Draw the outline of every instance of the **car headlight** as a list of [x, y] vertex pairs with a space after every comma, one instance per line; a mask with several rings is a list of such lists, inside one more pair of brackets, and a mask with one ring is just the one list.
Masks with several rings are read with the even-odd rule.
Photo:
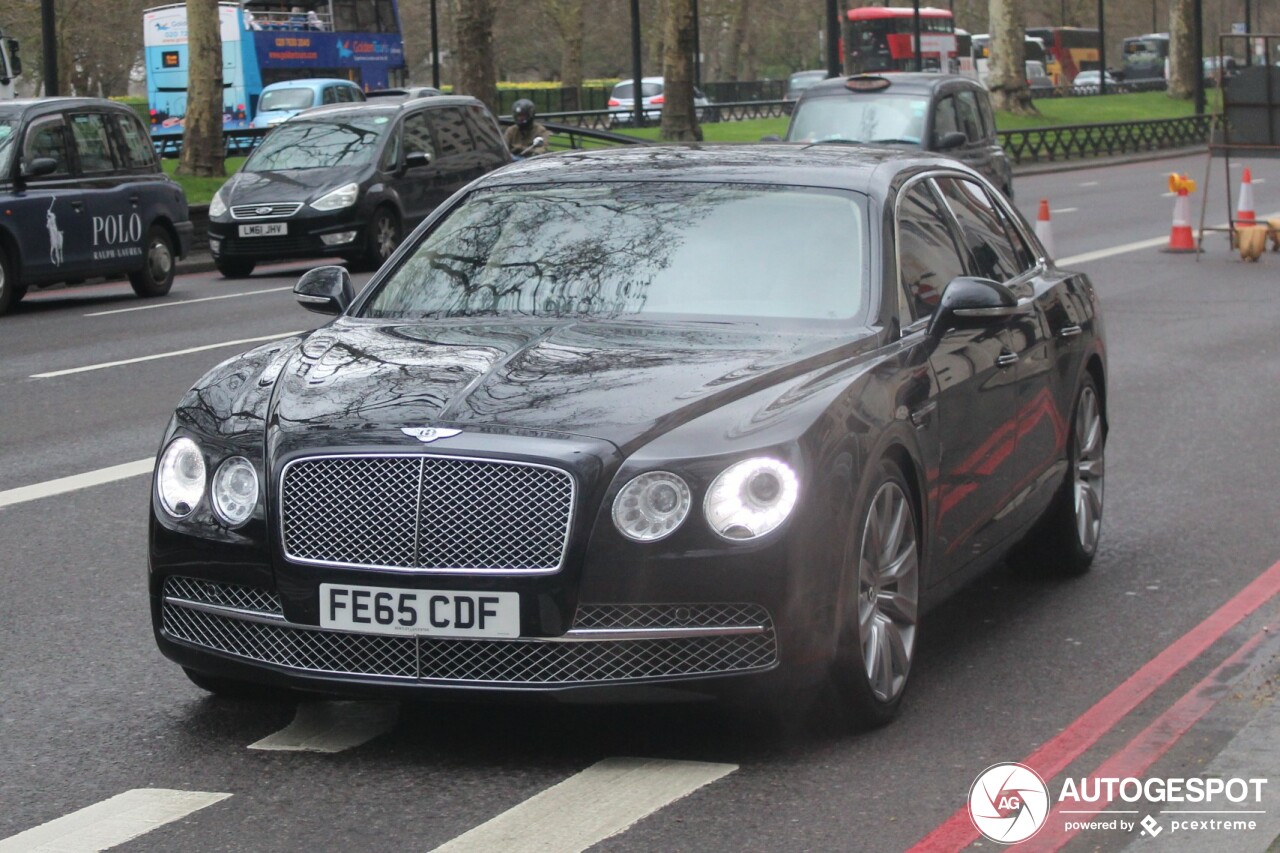
[[222, 196], [223, 190], [220, 188], [214, 195], [209, 205], [208, 216], [212, 218], [222, 216], [227, 213], [228, 208]]
[[793, 469], [785, 463], [774, 458], [763, 457], [745, 460], [732, 465], [715, 478], [708, 491], [704, 505], [704, 510], [709, 524], [718, 535], [730, 540], [750, 540], [766, 535], [783, 523], [795, 507], [799, 493], [799, 480]]
[[213, 477], [211, 492], [213, 505], [218, 516], [229, 526], [237, 526], [248, 520], [257, 504], [259, 492], [259, 482], [255, 468], [247, 459], [238, 456], [224, 460]]
[[691, 492], [685, 481], [675, 474], [659, 471], [642, 474], [628, 482], [618, 494], [613, 504], [612, 514], [615, 525], [623, 535], [635, 541], [648, 542], [660, 540], [675, 531], [687, 516], [691, 506]]
[[350, 183], [328, 193], [311, 203], [312, 208], [323, 211], [336, 210], [351, 206], [357, 201], [359, 190], [358, 184]]
[[156, 488], [161, 505], [168, 514], [176, 518], [184, 518], [193, 512], [203, 495], [206, 481], [206, 468], [203, 455], [198, 445], [190, 438], [182, 437], [171, 442], [162, 455], [156, 472]]

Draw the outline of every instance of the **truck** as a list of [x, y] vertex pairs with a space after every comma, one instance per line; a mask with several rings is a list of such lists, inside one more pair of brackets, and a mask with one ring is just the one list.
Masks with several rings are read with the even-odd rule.
[[0, 32], [0, 99], [11, 99], [16, 97], [16, 87], [15, 82], [22, 72], [18, 40], [10, 37], [6, 37]]

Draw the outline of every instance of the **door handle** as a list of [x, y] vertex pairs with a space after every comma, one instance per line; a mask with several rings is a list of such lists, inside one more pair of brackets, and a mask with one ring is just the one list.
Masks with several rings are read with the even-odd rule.
[[932, 400], [909, 414], [913, 424], [917, 427], [922, 427], [928, 422], [930, 415], [937, 409], [937, 400]]
[[131, 194], [128, 198], [133, 206], [137, 206], [139, 203], [140, 197], [136, 194]]
[[70, 202], [71, 207], [78, 212], [83, 211], [84, 207], [84, 201], [76, 201], [74, 200]]
[[995, 360], [996, 364], [1001, 367], [1006, 367], [1011, 366], [1017, 363], [1019, 359], [1019, 355], [1013, 352], [1006, 351], [1001, 353]]
[[1077, 324], [1063, 327], [1059, 331], [1059, 336], [1065, 338], [1076, 336], [1082, 334], [1082, 326]]

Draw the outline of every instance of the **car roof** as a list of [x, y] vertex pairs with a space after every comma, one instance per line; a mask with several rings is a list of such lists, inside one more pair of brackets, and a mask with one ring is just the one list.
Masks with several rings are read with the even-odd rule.
[[[641, 80], [642, 84], [646, 83], [663, 84], [664, 82], [664, 77], [660, 76], [651, 76], [649, 77], [642, 77]], [[622, 85], [629, 85], [634, 83], [633, 78], [621, 79], [615, 84], [615, 88]]]
[[334, 114], [381, 114], [390, 115], [398, 112], [422, 109], [436, 109], [449, 106], [483, 106], [482, 102], [470, 96], [454, 95], [434, 96], [402, 99], [397, 97], [387, 97], [357, 102], [324, 105], [304, 110], [287, 121], [292, 122], [303, 119], [310, 120]]
[[660, 181], [731, 183], [797, 186], [850, 190], [883, 198], [886, 186], [901, 174], [938, 169], [978, 174], [954, 159], [917, 150], [859, 145], [780, 143], [693, 143], [657, 146], [642, 145], [569, 152], [522, 161], [480, 178], [475, 186], [487, 187], [565, 183]]
[[287, 88], [292, 86], [299, 87], [306, 87], [319, 85], [340, 84], [358, 86], [354, 82], [341, 78], [300, 78], [294, 79], [278, 81], [264, 87], [264, 91], [268, 89]]
[[130, 107], [107, 99], [86, 97], [45, 97], [41, 98], [23, 98], [0, 101], [0, 113], [8, 115], [33, 116], [54, 113], [65, 109], [78, 107], [83, 108], [107, 109], [118, 112], [136, 114]]
[[[894, 93], [930, 94], [945, 85], [957, 83], [979, 89], [981, 85], [967, 76], [924, 72], [909, 72], [887, 71], [847, 76], [841, 76], [817, 83], [807, 89], [804, 97], [872, 95]], [[890, 85], [884, 89], [869, 91], [851, 92], [845, 85], [847, 81], [859, 77], [880, 77], [890, 81]]]

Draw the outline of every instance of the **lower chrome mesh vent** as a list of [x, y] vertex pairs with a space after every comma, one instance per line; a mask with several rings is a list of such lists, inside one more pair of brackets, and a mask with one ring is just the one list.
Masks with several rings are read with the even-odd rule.
[[[768, 612], [758, 605], [732, 604], [663, 605], [582, 605], [573, 628], [634, 630], [763, 626], [764, 631], [753, 633], [615, 640], [589, 639], [565, 642], [532, 639], [478, 640], [396, 637], [323, 630], [284, 622], [278, 599], [273, 593], [183, 578], [167, 579], [162, 615], [163, 632], [172, 639], [243, 658], [308, 672], [364, 675], [431, 682], [503, 685], [559, 685], [618, 682], [748, 671], [770, 667], [777, 661], [776, 638]], [[190, 606], [186, 602], [258, 611], [266, 618], [250, 619]]]

